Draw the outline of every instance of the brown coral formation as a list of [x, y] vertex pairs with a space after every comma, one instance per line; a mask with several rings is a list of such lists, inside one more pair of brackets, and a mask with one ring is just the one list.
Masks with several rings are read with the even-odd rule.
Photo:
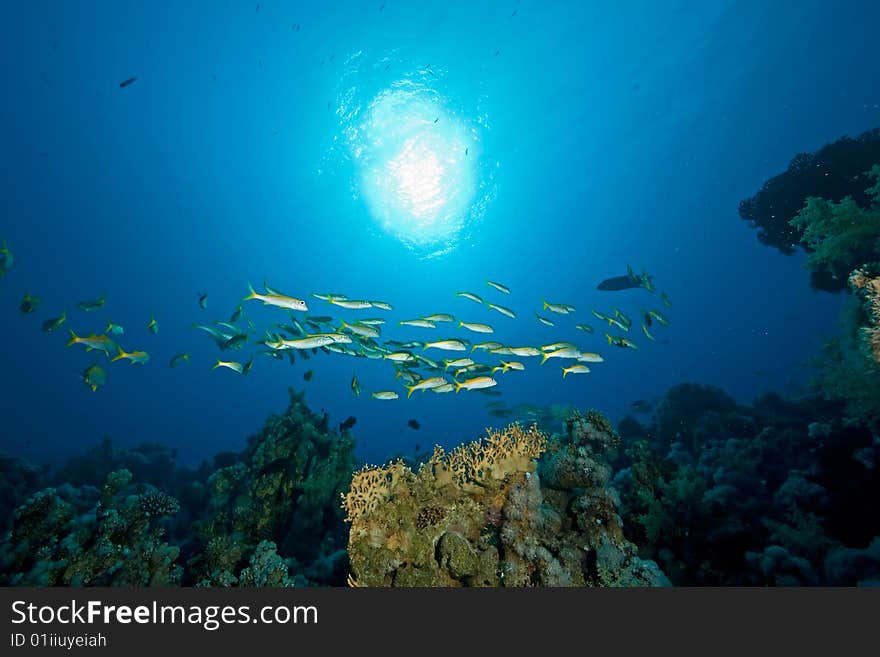
[[867, 267], [863, 267], [852, 272], [849, 278], [849, 284], [854, 293], [864, 300], [864, 304], [868, 319], [867, 324], [860, 329], [866, 347], [875, 362], [880, 364], [880, 275], [872, 275]]
[[525, 428], [515, 423], [502, 431], [489, 431], [487, 437], [447, 452], [437, 446], [432, 457], [415, 472], [401, 461], [363, 469], [354, 476], [350, 492], [342, 497], [351, 524], [348, 550], [353, 574], [348, 583], [360, 586], [528, 586], [643, 585], [668, 583], [653, 562], [642, 561], [621, 531], [615, 494], [607, 486], [611, 471], [604, 459], [608, 449], [618, 441], [598, 414], [571, 418], [567, 435], [549, 438], [535, 427]]

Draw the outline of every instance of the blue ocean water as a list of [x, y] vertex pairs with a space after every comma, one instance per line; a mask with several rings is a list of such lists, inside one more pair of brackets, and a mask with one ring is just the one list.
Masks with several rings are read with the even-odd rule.
[[[166, 441], [192, 464], [221, 450], [238, 450], [270, 413], [284, 410], [288, 386], [305, 389], [309, 406], [329, 412], [334, 424], [354, 415], [359, 457], [374, 462], [418, 445], [456, 444], [506, 422], [488, 414], [487, 401], [595, 407], [618, 420], [636, 399], [654, 399], [684, 380], [718, 385], [743, 402], [769, 390], [801, 390], [810, 378], [804, 364], [835, 329], [841, 298], [809, 291], [803, 255], [787, 257], [760, 245], [736, 207], [799, 153], [880, 124], [877, 3], [670, 2], [568, 3], [376, 2], [5, 3], [0, 10], [5, 101], [0, 107], [2, 237], [15, 253], [15, 266], [0, 282], [4, 369], [2, 450], [40, 462], [56, 462], [110, 435], [118, 445]], [[191, 324], [227, 319], [252, 285], [264, 283], [308, 301], [312, 313], [353, 319], [368, 313], [389, 318], [382, 336], [403, 340], [464, 335], [459, 331], [393, 327], [396, 321], [438, 312], [495, 326], [498, 340], [528, 346], [569, 339], [606, 357], [588, 375], [561, 377], [559, 364], [528, 361], [526, 371], [499, 375], [498, 399], [470, 391], [383, 402], [369, 397], [373, 390], [403, 390], [389, 363], [321, 352], [292, 366], [256, 354], [249, 376], [212, 368], [218, 349]], [[381, 226], [389, 196], [370, 172], [388, 157], [379, 128], [405, 140], [422, 125], [441, 132], [435, 155], [445, 157], [461, 204], [439, 243], [412, 245], [419, 235], [391, 208], [393, 229]], [[671, 299], [670, 324], [634, 350], [610, 348], [590, 311], [617, 308], [634, 317], [660, 300], [643, 290], [598, 292], [598, 281], [625, 273], [627, 264], [648, 272]], [[109, 319], [125, 327], [121, 345], [150, 352], [147, 366], [113, 363], [66, 345], [68, 326], [79, 334], [102, 331]], [[394, 311], [340, 311], [309, 295], [317, 291], [390, 302]], [[413, 91], [378, 129], [369, 112], [380, 93]], [[551, 329], [534, 320], [543, 299], [576, 306]], [[450, 188], [425, 192], [426, 172], [416, 167], [407, 199], [443, 201]], [[287, 315], [248, 301], [244, 311], [260, 331]], [[454, 295], [463, 289], [516, 310], [514, 321]], [[78, 377], [94, 361], [107, 367], [108, 384], [93, 394]], [[42, 297], [38, 313], [22, 317], [16, 308], [25, 290]], [[68, 323], [54, 334], [40, 332], [41, 322], [67, 309]], [[102, 310], [83, 314], [74, 304], [106, 294]], [[190, 364], [170, 369], [167, 361], [176, 352], [192, 352]], [[355, 371], [365, 391], [357, 398], [348, 386]], [[510, 287], [509, 297], [485, 285], [488, 278]], [[573, 329], [583, 321], [597, 327], [592, 336]], [[160, 322], [157, 336], [145, 328], [152, 314]], [[208, 291], [207, 309], [197, 304], [200, 291]], [[252, 341], [241, 361], [260, 350]], [[442, 122], [425, 120], [435, 109]]]

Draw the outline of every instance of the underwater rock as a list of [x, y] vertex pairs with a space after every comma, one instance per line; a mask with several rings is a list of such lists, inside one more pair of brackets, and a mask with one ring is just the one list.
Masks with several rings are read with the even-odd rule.
[[[343, 549], [345, 545], [345, 528], [338, 504], [339, 495], [347, 489], [354, 467], [353, 440], [347, 432], [338, 433], [328, 430], [328, 416], [314, 414], [304, 404], [302, 395], [290, 390], [290, 402], [286, 413], [269, 417], [261, 432], [250, 438], [247, 447], [233, 465], [216, 470], [208, 480], [210, 499], [207, 518], [196, 523], [199, 545], [188, 561], [188, 574], [199, 584], [227, 586], [240, 582], [243, 571], [265, 541], [271, 541], [283, 561], [300, 574], [316, 562]], [[311, 569], [312, 574], [322, 573], [344, 577], [344, 568]], [[344, 579], [311, 583], [344, 584]]]
[[[619, 441], [604, 418], [593, 412], [585, 418], [578, 415], [568, 421], [569, 433], [550, 440], [534, 426], [526, 430], [516, 423], [501, 431], [490, 431], [485, 438], [460, 446], [448, 453], [438, 446], [431, 458], [414, 472], [401, 459], [380, 467], [369, 467], [357, 472], [343, 501], [351, 525], [348, 548], [352, 571], [351, 584], [359, 586], [593, 586], [668, 585], [668, 581], [655, 565], [638, 557], [636, 547], [624, 539], [616, 509], [616, 496], [606, 487], [611, 471], [602, 459]], [[545, 475], [556, 488], [541, 486]]]

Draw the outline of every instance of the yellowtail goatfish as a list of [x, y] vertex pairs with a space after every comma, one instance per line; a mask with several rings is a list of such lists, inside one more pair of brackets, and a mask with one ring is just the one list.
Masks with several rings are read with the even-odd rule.
[[390, 311], [393, 309], [390, 303], [382, 301], [377, 301], [373, 300], [368, 302], [371, 306], [381, 310]]
[[108, 321], [104, 332], [108, 333], [118, 335], [124, 334], [124, 328], [120, 325]]
[[169, 362], [169, 367], [173, 368], [184, 362], [189, 363], [190, 353], [178, 353], [171, 358]]
[[360, 384], [356, 376], [356, 373], [353, 373], [350, 386], [353, 394], [357, 396], [361, 396], [362, 390]]
[[355, 310], [365, 309], [373, 307], [370, 301], [330, 298], [329, 303], [346, 309]]
[[555, 326], [554, 322], [549, 319], [542, 316], [537, 313], [535, 313], [535, 315], [538, 321], [543, 324], [551, 327]]
[[480, 304], [484, 303], [483, 302], [482, 298], [475, 294], [468, 292], [458, 292], [456, 295], [461, 297], [466, 298]]
[[514, 355], [521, 357], [528, 357], [537, 356], [541, 355], [541, 351], [534, 347], [508, 347], [509, 354]]
[[461, 382], [455, 382], [455, 392], [458, 393], [461, 389], [472, 390], [486, 389], [497, 385], [497, 381], [491, 377], [485, 376], [480, 376]]
[[647, 326], [643, 323], [642, 326], [642, 330], [646, 337], [651, 340], [654, 341], [655, 339], [651, 333], [649, 331]]
[[304, 338], [288, 340], [283, 339], [272, 342], [266, 342], [266, 346], [276, 350], [293, 349], [298, 349], [303, 350], [317, 348], [333, 344], [338, 340], [330, 335], [326, 334], [322, 335], [311, 335]]
[[377, 392], [371, 393], [371, 397], [378, 400], [394, 400], [399, 398], [398, 392], [390, 391], [381, 391]]
[[562, 368], [563, 378], [565, 378], [567, 374], [582, 374], [589, 373], [590, 371], [589, 367], [580, 364], [576, 364], [571, 366]]
[[158, 334], [159, 329], [159, 325], [156, 319], [152, 315], [147, 325], [149, 331], [154, 334]]
[[334, 294], [326, 293], [328, 294], [316, 293], [312, 293], [311, 296], [318, 299], [328, 302], [332, 299], [345, 300], [347, 299], [347, 296], [338, 294]]
[[666, 292], [661, 292], [661, 300], [663, 304], [665, 307], [670, 308], [672, 304], [671, 303], [668, 296], [667, 296]]
[[264, 305], [269, 305], [290, 310], [308, 311], [307, 303], [303, 300], [284, 295], [268, 288], [266, 294], [258, 294], [250, 283], [248, 285], [249, 291], [249, 295], [242, 299], [243, 301], [252, 300], [258, 300], [262, 301]]
[[581, 352], [577, 359], [580, 362], [584, 362], [599, 363], [604, 362], [604, 358], [600, 354], [592, 352]]
[[543, 309], [559, 314], [568, 314], [574, 311], [576, 309], [572, 306], [567, 304], [559, 304], [551, 303], [545, 300], [543, 302]]
[[451, 340], [445, 340], [426, 343], [423, 348], [425, 350], [432, 348], [449, 351], [466, 351], [466, 346], [462, 341], [453, 339]]
[[460, 320], [458, 326], [469, 330], [474, 332], [485, 333], [494, 333], [494, 329], [490, 326], [485, 324], [475, 323], [468, 323]]
[[103, 351], [109, 357], [110, 351], [115, 344], [108, 336], [92, 334], [84, 337], [78, 337], [72, 329], [70, 331], [70, 338], [67, 344], [68, 347], [77, 344], [84, 344], [86, 351], [97, 350]]
[[99, 387], [105, 385], [107, 380], [107, 372], [97, 364], [93, 364], [85, 369], [81, 377], [85, 384], [95, 393]]
[[211, 370], [223, 367], [234, 371], [240, 374], [244, 374], [244, 366], [240, 362], [230, 361], [223, 361], [218, 359]]
[[64, 311], [59, 317], [51, 319], [46, 320], [42, 325], [42, 331], [47, 332], [52, 332], [58, 329], [65, 323], [66, 319], [66, 311]]
[[541, 347], [541, 350], [545, 352], [550, 351], [555, 351], [559, 349], [568, 348], [576, 348], [575, 344], [568, 342], [559, 342], [550, 344]]
[[510, 318], [516, 318], [515, 312], [510, 309], [493, 303], [489, 303], [488, 308], [496, 311]]
[[542, 364], [551, 358], [555, 358], [576, 359], [580, 356], [580, 352], [576, 349], [570, 348], [564, 348], [555, 351], [544, 353], [542, 357]]
[[411, 320], [401, 320], [398, 325], [433, 329], [436, 328], [435, 323], [431, 321], [424, 319], [415, 319]]
[[632, 323], [631, 319], [620, 311], [619, 309], [615, 308], [614, 313], [615, 317], [619, 319], [623, 324], [627, 326], [627, 328], [631, 327]]
[[507, 287], [499, 283], [491, 281], [490, 279], [485, 282], [490, 286], [505, 294], [510, 294], [510, 289]]
[[473, 360], [469, 358], [460, 358], [456, 359], [449, 359], [444, 361], [446, 371], [451, 367], [464, 367], [475, 364]]
[[452, 392], [454, 390], [454, 386], [452, 383], [448, 383], [431, 389], [432, 392], [440, 394]]
[[603, 314], [599, 312], [594, 309], [591, 309], [591, 313], [598, 319], [603, 321], [606, 320], [606, 316]]
[[356, 323], [363, 325], [375, 326], [384, 325], [386, 322], [386, 320], [382, 318], [365, 318], [360, 320]]
[[40, 297], [31, 295], [29, 292], [26, 292], [21, 301], [19, 307], [20, 312], [23, 314], [30, 314], [36, 311], [41, 302]]
[[594, 333], [594, 330], [592, 326], [584, 324], [580, 324], [575, 326], [576, 329], [585, 331], [586, 332], [590, 333]]
[[440, 313], [427, 316], [422, 319], [432, 322], [453, 322], [454, 318], [451, 314]]
[[489, 351], [494, 349], [498, 349], [503, 347], [502, 343], [491, 341], [476, 344], [472, 346], [472, 351], [479, 349]]
[[638, 348], [636, 344], [624, 337], [618, 336], [612, 336], [606, 332], [605, 335], [609, 345], [627, 348], [636, 349]]
[[0, 277], [3, 277], [12, 267], [14, 260], [13, 254], [8, 247], [5, 240], [4, 240], [0, 249]]
[[424, 391], [450, 383], [445, 378], [441, 377], [432, 377], [421, 381], [411, 386], [407, 386], [408, 393], [406, 394], [408, 399], [414, 391], [419, 390]]
[[77, 304], [78, 308], [86, 312], [90, 312], [98, 309], [104, 306], [106, 302], [105, 295], [102, 295], [99, 299], [91, 301], [82, 301]]
[[385, 354], [384, 359], [390, 360], [394, 362], [409, 362], [415, 360], [415, 357], [411, 353], [407, 352], [392, 352], [394, 353]]
[[146, 364], [149, 360], [149, 354], [144, 351], [125, 352], [122, 348], [117, 346], [118, 354], [110, 360], [113, 362], [124, 359], [129, 360], [131, 364]]
[[373, 338], [377, 338], [380, 334], [379, 330], [372, 326], [362, 324], [358, 322], [351, 324], [342, 321], [340, 327], [340, 331], [347, 330], [361, 337]]
[[502, 360], [501, 362], [501, 366], [497, 366], [491, 369], [492, 373], [499, 370], [505, 373], [509, 370], [524, 371], [526, 367], [521, 363], [514, 361], [507, 362]]
[[664, 327], [669, 325], [669, 321], [660, 311], [654, 310], [649, 310], [648, 313], [657, 323]]

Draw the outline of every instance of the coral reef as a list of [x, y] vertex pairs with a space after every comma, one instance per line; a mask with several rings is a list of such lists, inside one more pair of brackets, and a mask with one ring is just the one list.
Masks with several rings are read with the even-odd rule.
[[880, 530], [872, 500], [880, 493], [880, 478], [876, 465], [880, 445], [864, 426], [843, 423], [841, 406], [814, 396], [798, 400], [786, 400], [770, 394], [747, 406], [740, 405], [716, 388], [684, 384], [670, 390], [651, 423], [643, 427], [632, 418], [627, 419], [621, 468], [613, 482], [620, 491], [626, 536], [639, 546], [641, 556], [656, 560], [676, 585], [768, 585], [857, 584], [851, 573], [866, 571], [827, 568], [828, 558], [838, 550], [866, 550]]
[[804, 206], [789, 223], [801, 232], [801, 242], [808, 251], [807, 267], [822, 280], [833, 280], [837, 289], [845, 289], [849, 273], [868, 262], [880, 260], [880, 165], [876, 164], [864, 175], [875, 184], [866, 190], [867, 200], [860, 206], [849, 195], [838, 202], [818, 197], [808, 197]]
[[225, 586], [260, 580], [242, 571], [248, 567], [253, 574], [253, 559], [265, 560], [265, 555], [256, 557], [257, 551], [267, 552], [266, 541], [272, 541], [275, 567], [284, 562], [290, 570], [283, 575], [275, 573], [273, 581], [292, 581], [295, 572], [300, 583], [343, 584], [347, 565], [345, 561], [345, 528], [338, 505], [339, 496], [348, 486], [354, 466], [353, 441], [348, 433], [339, 434], [329, 430], [326, 415], [313, 415], [305, 405], [301, 394], [291, 390], [289, 406], [285, 414], [270, 416], [261, 432], [249, 439], [247, 448], [232, 463], [215, 471], [207, 481], [210, 494], [207, 518], [196, 523], [199, 545], [188, 561], [188, 573], [197, 584]]
[[862, 300], [863, 308], [866, 319], [864, 324], [860, 329], [865, 350], [875, 363], [880, 364], [880, 273], [880, 266], [865, 266], [852, 272], [849, 277], [850, 288], [856, 296]]
[[45, 473], [44, 469], [36, 467], [21, 458], [0, 454], [0, 537], [11, 529], [15, 510], [20, 505], [31, 495], [44, 486]]
[[[740, 202], [739, 215], [758, 229], [758, 240], [764, 244], [775, 247], [785, 254], [793, 253], [803, 237], [802, 229], [790, 222], [804, 206], [809, 197], [819, 197], [838, 202], [849, 196], [857, 207], [869, 208], [870, 195], [866, 190], [868, 179], [865, 172], [880, 161], [880, 129], [873, 129], [854, 139], [845, 137], [823, 147], [814, 153], [800, 153], [793, 158], [786, 171], [767, 180], [756, 195]], [[832, 278], [826, 270], [814, 270], [811, 276], [813, 288], [821, 290], [838, 291], [845, 289], [847, 278]], [[808, 244], [803, 246], [808, 252], [811, 248]], [[852, 268], [861, 265], [864, 261], [854, 264]]]
[[606, 419], [594, 412], [569, 418], [567, 434], [549, 439], [534, 426], [526, 429], [517, 423], [448, 452], [437, 446], [432, 457], [415, 471], [399, 460], [380, 467], [366, 467], [354, 475], [350, 491], [342, 497], [350, 527], [348, 551], [353, 572], [350, 583], [360, 586], [507, 586], [662, 585], [668, 582], [653, 562], [638, 558], [635, 547], [624, 539], [616, 509], [617, 499], [607, 485], [612, 473], [605, 459], [618, 440]]
[[53, 585], [136, 586], [164, 586], [180, 584], [181, 569], [175, 562], [180, 551], [163, 540], [162, 518], [178, 511], [177, 500], [155, 489], [131, 486], [132, 474], [124, 469], [109, 474], [101, 490], [66, 486], [39, 491], [15, 511], [14, 525], [8, 541], [0, 552], [3, 577], [1, 583], [8, 585], [49, 586]]

